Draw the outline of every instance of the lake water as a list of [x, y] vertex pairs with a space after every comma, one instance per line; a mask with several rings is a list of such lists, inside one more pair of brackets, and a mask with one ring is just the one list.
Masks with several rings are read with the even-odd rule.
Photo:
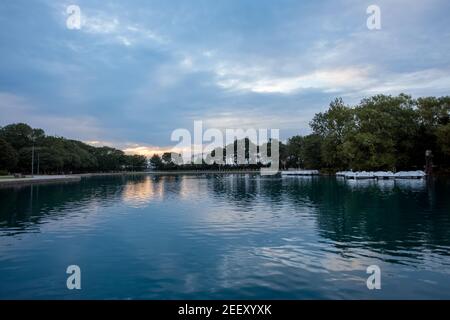
[[[265, 177], [251, 175], [194, 175], [85, 178], [81, 182], [0, 189], [0, 299], [18, 298], [33, 299], [317, 299], [443, 298], [450, 299], [450, 180], [348, 181], [329, 177]], [[66, 267], [77, 264], [81, 269], [81, 290], [68, 290], [66, 286]], [[368, 290], [366, 267], [377, 264], [381, 271], [381, 290]]]

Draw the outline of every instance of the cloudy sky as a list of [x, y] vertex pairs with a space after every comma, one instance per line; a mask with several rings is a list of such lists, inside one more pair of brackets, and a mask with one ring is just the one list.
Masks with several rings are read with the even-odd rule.
[[[81, 0], [59, 1], [37, 0], [2, 0], [0, 4], [0, 126], [15, 122], [25, 122], [44, 129], [48, 133], [100, 144], [106, 144], [130, 151], [152, 152], [169, 148], [176, 144], [169, 139], [173, 129], [192, 128], [194, 120], [203, 120], [207, 128], [279, 128], [284, 139], [294, 134], [309, 133], [308, 123], [315, 113], [326, 109], [331, 100], [340, 96], [348, 103], [356, 103], [363, 97], [378, 93], [393, 94], [404, 92], [415, 96], [450, 94], [450, 2], [446, 0], [331, 0], [327, 1], [307, 0], [187, 0], [135, 1]], [[366, 7], [376, 3], [381, 9], [381, 30], [368, 30]], [[66, 27], [68, 5], [79, 5], [82, 17], [81, 30], [71, 30]]]

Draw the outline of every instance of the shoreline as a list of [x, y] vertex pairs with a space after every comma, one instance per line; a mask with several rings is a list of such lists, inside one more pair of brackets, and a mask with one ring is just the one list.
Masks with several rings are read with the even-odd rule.
[[14, 178], [0, 179], [0, 187], [23, 186], [38, 184], [56, 183], [65, 182], [77, 182], [81, 180], [81, 177], [78, 175], [55, 175], [53, 176], [48, 175], [44, 176], [39, 176], [20, 178]]
[[65, 182], [76, 182], [81, 181], [82, 178], [117, 176], [131, 176], [154, 175], [181, 175], [212, 174], [246, 174], [255, 173], [259, 174], [260, 170], [224, 171], [213, 170], [193, 171], [183, 171], [153, 171], [131, 172], [96, 173], [89, 173], [66, 175], [45, 175], [21, 178], [12, 178], [0, 179], [0, 187], [23, 186], [38, 184], [58, 183]]
[[175, 171], [152, 171], [130, 172], [104, 173], [97, 173], [77, 174], [78, 176], [85, 177], [109, 176], [142, 175], [164, 175], [195, 174], [246, 174], [255, 173], [259, 174], [261, 170], [231, 170], [227, 171], [219, 170], [197, 170], [199, 171], [191, 170], [177, 170], [179, 171], [173, 170]]
[[[192, 170], [181, 170], [179, 171], [151, 171], [123, 172], [101, 173], [89, 173], [65, 175], [45, 175], [21, 178], [12, 178], [0, 179], [0, 188], [2, 187], [25, 186], [37, 184], [43, 184], [67, 182], [79, 182], [83, 178], [117, 176], [140, 176], [147, 175], [152, 176], [175, 175], [192, 175], [215, 174], [260, 174], [260, 170], [231, 170], [227, 171], [219, 170], [200, 170], [196, 171]], [[328, 173], [321, 173], [316, 176], [335, 176], [335, 175]], [[433, 177], [442, 176], [448, 176], [444, 174], [434, 174]], [[274, 175], [278, 175], [281, 171], [280, 172]]]

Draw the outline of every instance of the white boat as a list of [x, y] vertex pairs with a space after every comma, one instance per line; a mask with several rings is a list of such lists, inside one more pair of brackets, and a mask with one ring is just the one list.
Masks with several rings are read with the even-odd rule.
[[287, 176], [306, 176], [319, 175], [319, 171], [317, 170], [290, 170], [286, 171], [281, 171], [281, 174]]
[[356, 179], [357, 172], [347, 171], [349, 172], [342, 172], [342, 174], [345, 178], [350, 179]]
[[401, 171], [394, 174], [396, 175], [394, 175], [396, 179], [421, 179], [425, 177], [426, 175], [424, 171], [417, 170], [419, 171]]
[[375, 177], [373, 172], [369, 172], [363, 171], [362, 172], [358, 172], [356, 176], [356, 179], [373, 179]]
[[421, 171], [403, 171], [395, 173], [388, 171], [367, 172], [365, 171], [356, 172], [348, 171], [336, 172], [336, 176], [342, 176], [348, 179], [371, 179], [375, 178], [380, 180], [381, 179], [420, 179], [426, 176], [425, 172]]
[[337, 171], [335, 175], [338, 176], [345, 177], [346, 174], [352, 172], [350, 171], [339, 171], [338, 173]]
[[394, 173], [390, 171], [376, 171], [378, 172], [374, 172], [374, 177], [378, 179], [394, 179], [395, 177]]
[[348, 179], [372, 179], [375, 177], [373, 172], [369, 172], [364, 171], [360, 172], [346, 172], [344, 176]]

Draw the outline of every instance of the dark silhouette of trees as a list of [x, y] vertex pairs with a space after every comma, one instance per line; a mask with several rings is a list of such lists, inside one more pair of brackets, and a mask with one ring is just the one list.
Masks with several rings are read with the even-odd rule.
[[[326, 171], [349, 170], [400, 170], [423, 169], [425, 164], [425, 152], [430, 149], [435, 164], [444, 170], [450, 168], [450, 96], [442, 97], [428, 97], [413, 99], [409, 95], [401, 94], [397, 96], [377, 95], [364, 99], [355, 106], [346, 105], [340, 97], [331, 102], [328, 110], [316, 114], [310, 123], [312, 131], [311, 135], [290, 137], [286, 144], [279, 142], [280, 168], [292, 168], [321, 169]], [[108, 147], [95, 148], [78, 141], [44, 135], [44, 131], [19, 123], [0, 128], [0, 170], [30, 172], [31, 153], [33, 146], [39, 157], [40, 169], [44, 172], [61, 172], [68, 171], [81, 172], [96, 171], [141, 170], [147, 167], [146, 157], [125, 155], [122, 151]], [[264, 159], [263, 151], [268, 150], [266, 157], [271, 157], [271, 140], [260, 146], [255, 145], [248, 137], [228, 145], [214, 149], [199, 163], [183, 160], [179, 154], [166, 153], [161, 156], [155, 155], [150, 160], [151, 166], [156, 170], [257, 169], [267, 165]], [[239, 156], [238, 147], [245, 151]]]
[[3, 139], [0, 138], [0, 170], [9, 171], [15, 168], [18, 162], [18, 155], [14, 148], [7, 142]]
[[147, 160], [144, 156], [136, 155], [126, 155], [123, 151], [108, 147], [94, 147], [79, 141], [66, 139], [61, 137], [50, 136], [46, 136], [42, 129], [34, 129], [26, 124], [20, 123], [8, 125], [0, 129], [0, 170], [5, 170], [11, 172], [31, 173], [32, 150], [34, 146], [35, 153], [35, 173], [43, 173], [47, 174], [75, 172], [73, 173], [92, 172], [135, 171], [147, 169]]

